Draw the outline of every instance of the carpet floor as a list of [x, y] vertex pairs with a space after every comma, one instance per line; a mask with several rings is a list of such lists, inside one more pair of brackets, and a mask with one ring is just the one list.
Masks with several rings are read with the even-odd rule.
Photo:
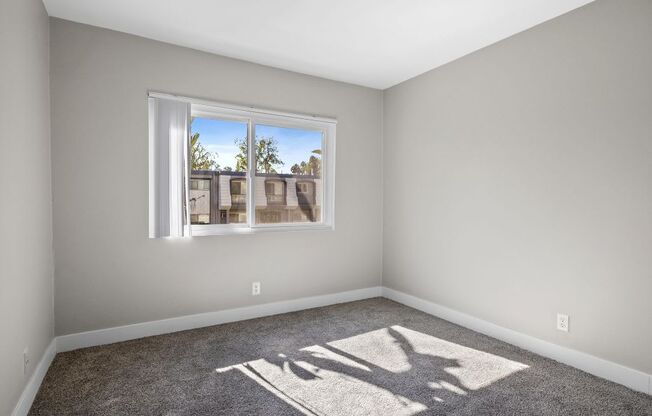
[[31, 409], [32, 415], [428, 415], [652, 415], [652, 396], [637, 392], [383, 298], [366, 300], [78, 350], [56, 355]]

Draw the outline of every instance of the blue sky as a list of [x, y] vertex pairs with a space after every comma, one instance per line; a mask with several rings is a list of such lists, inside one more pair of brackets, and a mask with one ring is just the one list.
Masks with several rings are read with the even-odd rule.
[[[247, 124], [242, 122], [210, 119], [204, 118], [194, 118], [192, 125], [192, 133], [200, 133], [200, 142], [205, 146], [207, 150], [218, 154], [217, 161], [221, 168], [228, 166], [235, 169], [235, 157], [239, 151], [233, 140], [245, 138], [247, 133]], [[278, 127], [258, 124], [256, 128], [256, 137], [272, 137], [276, 140], [279, 151], [279, 157], [285, 164], [277, 168], [278, 173], [290, 173], [290, 169], [293, 164], [308, 160], [313, 150], [321, 148], [321, 132], [308, 130]]]

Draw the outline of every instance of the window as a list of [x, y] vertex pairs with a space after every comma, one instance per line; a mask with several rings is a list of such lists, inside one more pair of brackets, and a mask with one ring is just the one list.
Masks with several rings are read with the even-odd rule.
[[309, 199], [297, 191], [297, 183], [305, 183], [306, 179], [322, 182], [322, 161], [324, 137], [324, 131], [310, 126], [296, 126], [278, 123], [254, 123], [255, 138], [254, 143], [257, 163], [255, 176], [258, 182], [264, 181], [266, 193], [264, 199], [261, 195], [255, 194], [256, 224], [301, 223], [322, 223], [322, 209], [321, 198], [317, 199], [313, 192], [313, 197]]
[[308, 205], [315, 204], [316, 199], [315, 194], [315, 182], [303, 181], [299, 181], [301, 182], [297, 182], [297, 197], [299, 205]]
[[230, 186], [232, 198], [235, 196], [246, 196], [246, 180], [244, 179], [231, 179], [231, 186]]
[[192, 179], [190, 182], [190, 189], [193, 190], [210, 190], [210, 179]]
[[332, 229], [333, 223], [335, 121], [330, 119], [245, 108], [191, 99], [150, 93], [150, 236], [203, 235], [298, 229]]
[[267, 205], [278, 205], [287, 206], [285, 193], [286, 185], [285, 181], [282, 179], [277, 180], [269, 180], [265, 181], [265, 187], [266, 199]]

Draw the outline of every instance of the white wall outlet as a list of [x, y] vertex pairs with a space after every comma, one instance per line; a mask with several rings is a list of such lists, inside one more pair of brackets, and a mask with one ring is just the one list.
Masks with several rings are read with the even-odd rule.
[[30, 362], [29, 356], [29, 352], [28, 347], [26, 347], [23, 352], [23, 365], [24, 375], [26, 375], [27, 374]]
[[561, 331], [568, 332], [569, 330], [569, 316], [565, 314], [562, 314], [558, 313], [557, 316], [557, 329]]
[[252, 285], [252, 295], [255, 296], [260, 295], [261, 293], [261, 283], [259, 282], [253, 282]]

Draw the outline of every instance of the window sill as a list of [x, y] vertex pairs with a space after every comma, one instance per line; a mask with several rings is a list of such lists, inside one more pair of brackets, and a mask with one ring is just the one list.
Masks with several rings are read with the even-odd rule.
[[278, 232], [318, 231], [333, 231], [335, 226], [327, 224], [304, 224], [300, 225], [290, 224], [285, 225], [258, 225], [253, 227], [233, 225], [192, 225], [192, 237], [214, 236], [235, 235], [244, 235], [265, 233]]

